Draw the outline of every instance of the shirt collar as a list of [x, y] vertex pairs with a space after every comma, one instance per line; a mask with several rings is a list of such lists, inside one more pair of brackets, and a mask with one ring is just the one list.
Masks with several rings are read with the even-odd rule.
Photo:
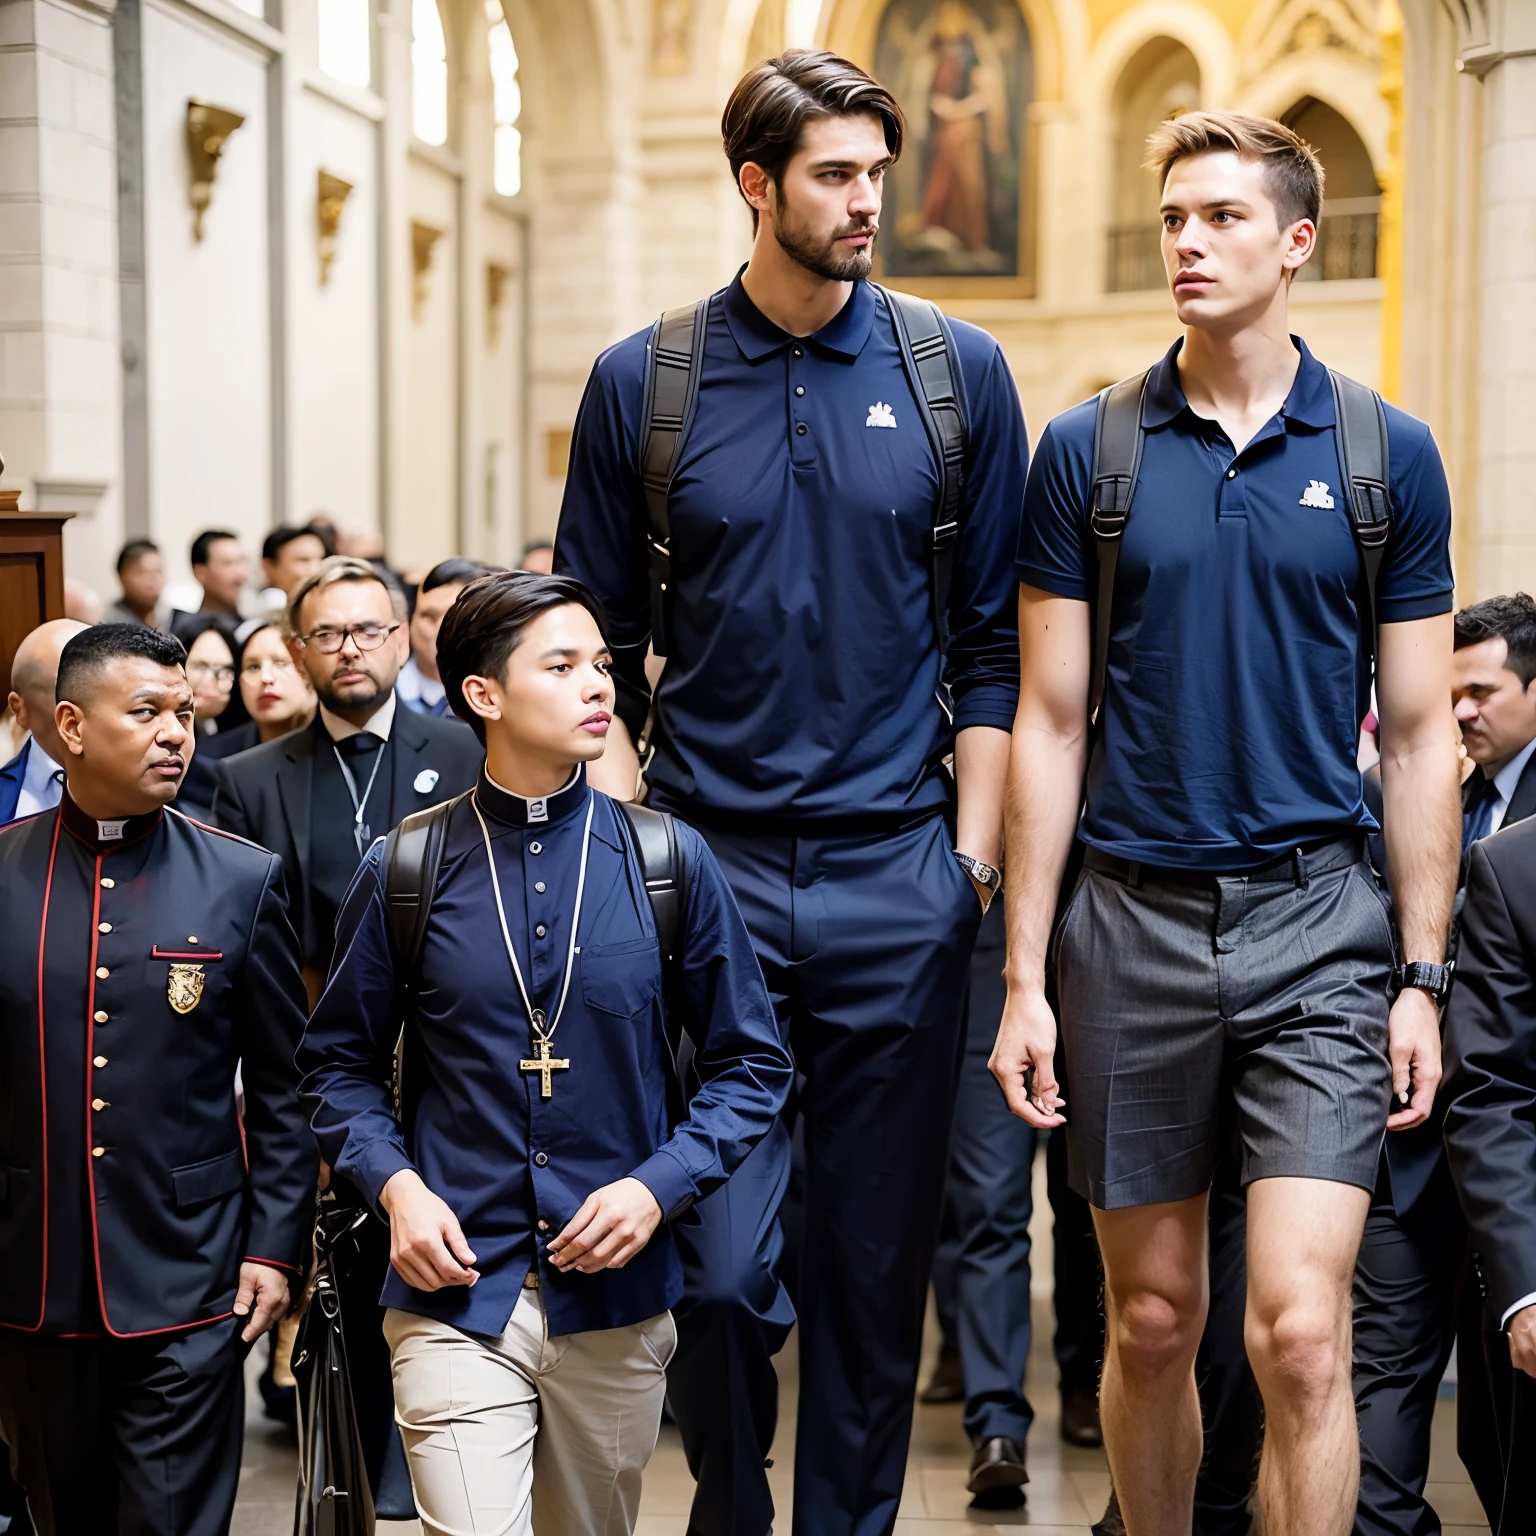
[[27, 756], [21, 786], [22, 793], [28, 792], [42, 799], [54, 774], [60, 771], [60, 766], [42, 749], [34, 737], [29, 736]]
[[402, 668], [396, 682], [396, 691], [407, 701], [419, 701], [433, 707], [445, 697], [445, 689], [440, 680], [436, 681], [429, 679], [422, 673], [413, 655]]
[[[1336, 421], [1332, 389], [1327, 369], [1315, 359], [1300, 336], [1291, 335], [1291, 340], [1300, 355], [1300, 363], [1293, 383], [1280, 412], [1283, 417], [1309, 427], [1322, 428], [1334, 426]], [[1194, 414], [1183, 391], [1176, 362], [1183, 343], [1180, 337], [1150, 372], [1142, 410], [1142, 426], [1151, 431], [1166, 424], [1185, 411]]]
[[160, 808], [141, 815], [105, 820], [87, 815], [72, 799], [66, 788], [59, 804], [59, 814], [65, 828], [82, 843], [99, 851], [108, 851], [124, 844], [136, 841], [150, 833], [159, 823], [162, 813]]
[[342, 719], [327, 708], [323, 703], [319, 705], [318, 713], [325, 730], [333, 742], [339, 742], [365, 731], [385, 742], [389, 740], [396, 709], [396, 695], [392, 688], [374, 713], [361, 729]]
[[747, 362], [755, 363], [795, 342], [807, 343], [825, 353], [850, 361], [859, 355], [872, 330], [876, 301], [868, 283], [857, 281], [846, 303], [831, 321], [807, 338], [795, 338], [765, 317], [748, 296], [742, 282], [743, 267], [725, 291], [722, 300], [722, 309], [728, 329]]
[[1527, 765], [1536, 751], [1536, 737], [1492, 777], [1492, 782], [1504, 805], [1508, 805]]
[[520, 828], [554, 825], [585, 809], [591, 793], [587, 785], [584, 765], [578, 764], [566, 784], [552, 794], [542, 798], [522, 796], [504, 788], [491, 778], [487, 768], [482, 768], [475, 791], [476, 800], [486, 817], [507, 827]]

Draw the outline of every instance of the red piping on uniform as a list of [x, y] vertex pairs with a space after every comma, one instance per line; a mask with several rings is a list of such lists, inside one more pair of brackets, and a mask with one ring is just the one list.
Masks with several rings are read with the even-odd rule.
[[99, 936], [102, 851], [97, 849], [93, 874], [93, 907], [91, 921], [91, 948], [89, 968], [87, 1015], [86, 1088], [85, 1112], [86, 1142], [85, 1148], [93, 1245], [93, 1256], [98, 1288], [98, 1299], [104, 1326], [111, 1335], [121, 1337], [112, 1326], [107, 1313], [101, 1269], [100, 1247], [94, 1174], [92, 1105], [94, 1061], [95, 991]]
[[151, 951], [151, 958], [162, 960], [183, 960], [188, 961], [221, 960], [225, 957], [222, 952], [212, 951], [194, 951], [180, 952], [163, 950], [156, 944]]
[[42, 1128], [42, 1270], [38, 1322], [28, 1332], [40, 1332], [46, 1317], [49, 1245], [49, 1178], [48, 1095], [46, 1065], [44, 986], [44, 963], [48, 916], [56, 855], [63, 819], [56, 817], [45, 884], [39, 940], [37, 983], [38, 1003], [38, 1030], [41, 1122]]
[[296, 1276], [303, 1272], [296, 1266], [290, 1263], [260, 1256], [246, 1255], [244, 1262], [254, 1263], [290, 1272]]

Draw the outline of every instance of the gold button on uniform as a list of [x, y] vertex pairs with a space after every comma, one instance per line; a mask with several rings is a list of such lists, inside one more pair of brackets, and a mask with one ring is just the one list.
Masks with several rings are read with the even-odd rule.
[[196, 936], [188, 936], [188, 944], [197, 944], [199, 941]]
[[108, 1058], [99, 1055], [93, 1058], [93, 1065], [97, 1068], [103, 1068], [108, 1065]]
[[100, 1098], [96, 1098], [92, 1100], [92, 1109], [98, 1112], [108, 1107], [108, 1102]]
[[102, 1146], [97, 1146], [92, 1148], [92, 1157], [99, 1157], [103, 1155], [105, 1150]]
[[109, 1016], [105, 1011], [97, 1011], [94, 1015], [94, 1020], [97, 1024], [108, 1022]]
[[112, 924], [105, 922], [98, 924], [98, 932], [102, 934], [108, 934], [112, 932]]
[[104, 877], [100, 883], [103, 888], [108, 889], [112, 889], [116, 886], [113, 879], [109, 877]]
[[98, 979], [107, 979], [110, 974], [109, 970], [105, 967], [98, 967], [95, 973]]

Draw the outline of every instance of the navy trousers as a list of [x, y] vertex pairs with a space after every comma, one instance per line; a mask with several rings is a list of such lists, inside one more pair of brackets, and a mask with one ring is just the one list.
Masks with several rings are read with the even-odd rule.
[[[870, 837], [772, 836], [700, 827], [731, 883], [796, 1061], [805, 1149], [804, 1247], [798, 1286], [800, 1378], [793, 1526], [796, 1536], [887, 1536], [895, 1522], [907, 1457], [926, 1293], [939, 1221], [962, 1036], [965, 982], [982, 909], [975, 888], [954, 860], [947, 820], [936, 816], [899, 832]], [[765, 1536], [774, 1516], [763, 1463], [772, 1442], [777, 1389], [772, 1360], [793, 1319], [780, 1276], [777, 1209], [788, 1175], [789, 1141], [767, 1138], [740, 1172], [697, 1208], [699, 1223], [674, 1228], [685, 1269], [685, 1302], [675, 1311], [680, 1348], [669, 1374], [669, 1396], [698, 1485], [689, 1525], [690, 1536]]]
[[[943, 1231], [934, 1267], [933, 1286], [941, 1329], [959, 1353], [966, 1390], [964, 1425], [974, 1444], [998, 1435], [1024, 1443], [1034, 1416], [1023, 1387], [1031, 1344], [1029, 1227], [1033, 1209], [1032, 1171], [1038, 1132], [1012, 1114], [988, 1064], [1006, 996], [1004, 911], [1002, 900], [994, 902], [982, 924], [971, 962], [966, 1042], [961, 1070]], [[1067, 1186], [1064, 1133], [1047, 1136], [1048, 1186], [1054, 1217], [1055, 1350], [1062, 1389], [1096, 1391], [1103, 1352], [1102, 1281], [1089, 1204]]]

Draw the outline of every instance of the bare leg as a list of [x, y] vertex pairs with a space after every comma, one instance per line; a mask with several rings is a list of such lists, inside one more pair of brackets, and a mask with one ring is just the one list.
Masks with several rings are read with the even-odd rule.
[[1284, 1536], [1347, 1536], [1354, 1523], [1360, 1468], [1359, 1443], [1351, 1385], [1351, 1281], [1370, 1196], [1363, 1188], [1323, 1180], [1285, 1177], [1256, 1180], [1248, 1191], [1248, 1306], [1245, 1333], [1249, 1357], [1266, 1404], [1266, 1434], [1258, 1481], [1265, 1530]]
[[1194, 1490], [1202, 1449], [1201, 1419], [1193, 1366], [1207, 1310], [1206, 1196], [1187, 1200], [1093, 1214], [1106, 1274], [1106, 1350], [1100, 1404], [1105, 1445], [1128, 1536], [1188, 1536], [1192, 1521]]

